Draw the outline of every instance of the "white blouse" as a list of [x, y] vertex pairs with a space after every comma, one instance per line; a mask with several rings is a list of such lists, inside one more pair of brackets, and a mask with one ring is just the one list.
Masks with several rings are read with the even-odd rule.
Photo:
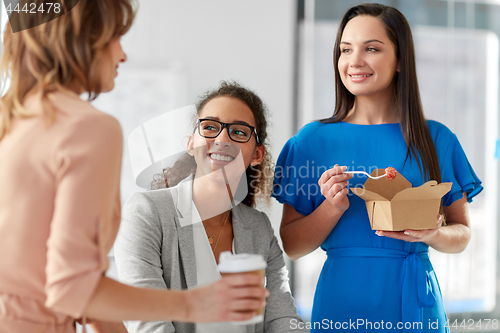
[[[198, 211], [194, 203], [192, 203], [192, 217], [193, 227], [194, 249], [196, 260], [197, 282], [197, 287], [205, 286], [222, 278], [218, 270], [217, 264], [210, 245], [208, 239], [205, 229]], [[196, 333], [211, 333], [215, 332], [220, 333], [246, 333], [246, 326], [242, 325], [236, 325], [229, 323], [196, 323]], [[235, 254], [234, 239], [233, 237], [232, 252]]]

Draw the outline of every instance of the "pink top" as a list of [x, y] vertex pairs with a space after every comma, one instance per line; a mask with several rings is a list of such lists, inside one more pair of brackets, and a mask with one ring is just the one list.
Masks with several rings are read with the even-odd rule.
[[[42, 116], [14, 120], [12, 130], [0, 142], [0, 332], [35, 332], [58, 333], [75, 332], [74, 318], [81, 317], [100, 279], [108, 267], [107, 255], [112, 246], [119, 228], [121, 207], [119, 188], [122, 147], [122, 132], [116, 119], [97, 110], [88, 102], [81, 100], [77, 94], [68, 92], [59, 92], [49, 96], [57, 109], [55, 122], [49, 125]], [[41, 101], [39, 96], [32, 96], [23, 105], [28, 109], [40, 114]]]

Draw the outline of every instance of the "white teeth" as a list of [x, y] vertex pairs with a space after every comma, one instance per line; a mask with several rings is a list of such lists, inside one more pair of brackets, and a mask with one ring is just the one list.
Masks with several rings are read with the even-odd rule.
[[212, 154], [210, 155], [212, 159], [222, 161], [228, 162], [234, 160], [234, 158], [230, 156], [220, 155], [216, 154]]
[[371, 76], [371, 74], [367, 74], [365, 75], [351, 75], [351, 77], [356, 78], [367, 77]]

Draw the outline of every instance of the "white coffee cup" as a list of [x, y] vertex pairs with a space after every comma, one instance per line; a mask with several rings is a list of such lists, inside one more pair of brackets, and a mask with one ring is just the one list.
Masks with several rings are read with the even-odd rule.
[[[265, 268], [267, 267], [267, 263], [261, 255], [255, 254], [249, 254], [245, 253], [241, 254], [233, 254], [228, 251], [220, 253], [218, 268], [222, 276], [245, 273], [251, 273], [265, 278]], [[245, 321], [232, 322], [236, 325], [244, 325], [258, 323], [263, 321], [264, 315], [263, 316], [264, 307], [263, 309], [258, 310], [255, 316], [249, 320]]]

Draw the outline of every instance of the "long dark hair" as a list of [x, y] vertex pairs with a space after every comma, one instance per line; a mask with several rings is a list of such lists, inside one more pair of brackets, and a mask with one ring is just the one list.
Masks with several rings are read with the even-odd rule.
[[[246, 170], [246, 176], [248, 189], [248, 193], [242, 203], [254, 208], [259, 199], [265, 199], [268, 204], [272, 185], [273, 169], [273, 164], [267, 140], [267, 110], [261, 99], [253, 92], [235, 82], [230, 82], [222, 81], [219, 87], [204, 94], [200, 99], [196, 105], [197, 115], [199, 115], [206, 104], [214, 98], [226, 96], [237, 98], [243, 102], [249, 107], [253, 114], [256, 122], [256, 129], [260, 141], [257, 145], [264, 145], [266, 149], [264, 158], [262, 162], [255, 166], [249, 166]], [[184, 153], [171, 168], [164, 169], [162, 174], [155, 175], [150, 189], [155, 189], [175, 186], [183, 179], [196, 172], [196, 163], [194, 157]]]
[[340, 44], [343, 32], [348, 22], [356, 16], [364, 15], [376, 17], [385, 25], [387, 35], [395, 47], [396, 56], [399, 61], [400, 70], [395, 77], [395, 96], [400, 118], [400, 125], [407, 148], [407, 154], [405, 162], [413, 157], [417, 162], [423, 179], [428, 180], [432, 179], [441, 182], [441, 176], [436, 149], [426, 123], [420, 98], [416, 70], [414, 45], [410, 27], [405, 17], [396, 8], [374, 3], [360, 5], [350, 8], [345, 14], [341, 21], [336, 38], [333, 56], [333, 62], [335, 71], [336, 103], [334, 114], [331, 118], [319, 120], [324, 123], [335, 123], [344, 120], [354, 105], [355, 97], [342, 83], [338, 67], [338, 61], [341, 55]]

